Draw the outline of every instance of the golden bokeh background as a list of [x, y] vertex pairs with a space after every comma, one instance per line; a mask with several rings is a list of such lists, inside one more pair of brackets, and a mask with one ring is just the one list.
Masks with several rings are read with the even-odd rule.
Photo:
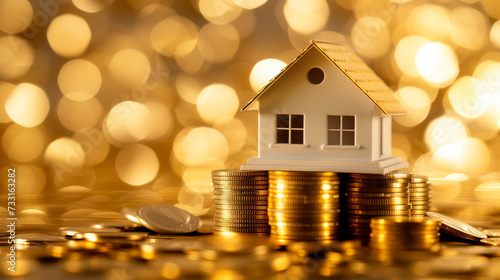
[[16, 209], [20, 225], [33, 226], [101, 220], [121, 219], [120, 208], [162, 203], [175, 205], [196, 215], [211, 215], [211, 169], [237, 168], [257, 154], [257, 116], [256, 112], [242, 113], [238, 109], [308, 45], [311, 39], [348, 42], [386, 82], [409, 109], [409, 115], [393, 119], [393, 153], [409, 163], [415, 173], [429, 176], [433, 184], [433, 205], [437, 211], [453, 213], [467, 219], [497, 216], [500, 212], [500, 9], [495, 0], [276, 0], [195, 0], [185, 1], [163, 0], [15, 0], [0, 0], [0, 130], [1, 134], [0, 165], [4, 177], [1, 191], [0, 217], [7, 218], [7, 169], [15, 166], [17, 176]]

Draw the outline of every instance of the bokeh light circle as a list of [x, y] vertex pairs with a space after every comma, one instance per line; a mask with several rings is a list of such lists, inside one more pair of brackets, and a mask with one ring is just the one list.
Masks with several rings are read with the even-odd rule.
[[260, 61], [256, 63], [252, 70], [250, 74], [250, 82], [252, 89], [256, 92], [264, 86], [269, 83], [269, 81], [273, 78], [278, 74], [279, 74], [282, 69], [288, 65], [280, 60], [272, 58], [268, 58]]
[[285, 17], [291, 29], [301, 34], [311, 34], [320, 31], [326, 24], [330, 14], [330, 10], [326, 1], [324, 0], [311, 0], [307, 1], [297, 0], [287, 0], [283, 9]]
[[430, 42], [431, 41], [426, 38], [418, 36], [407, 36], [400, 40], [397, 44], [394, 53], [395, 60], [398, 67], [403, 73], [412, 77], [419, 77], [420, 74], [417, 68], [416, 61], [416, 57], [419, 50], [422, 46]]
[[114, 78], [119, 82], [126, 85], [133, 86], [138, 86], [144, 84], [148, 77], [151, 71], [151, 67], [148, 59], [144, 53], [135, 49], [126, 48], [121, 50], [117, 52], [113, 55], [109, 64], [109, 70]]
[[43, 153], [45, 146], [46, 138], [42, 130], [38, 127], [27, 128], [14, 123], [13, 123], [3, 132], [2, 139], [2, 146], [6, 155], [13, 160], [19, 162], [30, 162], [39, 158]]
[[35, 56], [35, 52], [30, 42], [20, 37], [11, 35], [0, 37], [0, 78], [5, 79], [15, 79], [25, 75], [32, 66]]
[[116, 158], [115, 163], [116, 172], [121, 180], [128, 184], [135, 186], [143, 185], [152, 181], [158, 173], [160, 164], [157, 156], [154, 150], [149, 147], [142, 144], [132, 144], [121, 149]]
[[91, 30], [87, 22], [82, 17], [72, 14], [64, 14], [58, 16], [52, 20], [47, 30], [47, 39], [54, 52], [63, 57], [73, 57], [78, 56], [84, 53], [90, 43], [92, 36]]
[[176, 158], [182, 163], [191, 166], [198, 166], [208, 163], [206, 162], [225, 161], [229, 152], [228, 144], [225, 138], [221, 133], [214, 129], [206, 127], [197, 127], [195, 128], [186, 128], [178, 133], [173, 144], [173, 151]]
[[64, 64], [59, 73], [58, 78], [58, 84], [61, 91], [67, 97], [76, 101], [83, 101], [91, 98], [97, 94], [101, 86], [102, 80], [101, 73], [96, 65], [89, 61], [81, 59], [74, 59]]
[[27, 28], [31, 22], [33, 15], [33, 10], [31, 5], [29, 1], [25, 0], [0, 0], [0, 30], [6, 33], [11, 34], [19, 33]]
[[59, 120], [63, 126], [70, 130], [75, 131], [82, 131], [87, 130], [97, 125], [102, 119], [104, 112], [102, 107], [100, 103], [96, 98], [92, 98], [84, 101], [75, 101], [66, 97], [60, 98], [57, 108], [57, 115]]
[[45, 152], [45, 162], [53, 166], [57, 170], [64, 170], [68, 172], [72, 171], [76, 171], [80, 170], [83, 166], [85, 162], [85, 157], [84, 152], [81, 146], [78, 142], [73, 139], [67, 137], [63, 137], [55, 140], [50, 143], [47, 148]]
[[454, 110], [463, 117], [470, 119], [477, 118], [486, 112], [490, 106], [492, 95], [491, 90], [480, 80], [476, 78], [468, 76], [463, 76], [456, 80], [452, 86], [449, 89], [447, 93], [448, 98]]
[[427, 117], [430, 110], [431, 102], [430, 98], [426, 92], [418, 88], [414, 87], [405, 87], [398, 89], [395, 93], [409, 110], [408, 114], [404, 116], [399, 116], [393, 119], [395, 122], [406, 127], [413, 127], [419, 124], [424, 121]]
[[200, 52], [207, 61], [218, 63], [226, 62], [233, 58], [237, 51], [239, 46], [239, 37], [236, 28], [229, 24], [221, 26], [209, 23], [202, 27], [199, 36], [198, 48]]
[[233, 21], [240, 16], [243, 8], [237, 5], [231, 0], [219, 0], [215, 1], [211, 0], [198, 0], [198, 7], [200, 11], [204, 18], [210, 22], [215, 24], [222, 25], [227, 24]]
[[150, 38], [151, 43], [155, 50], [159, 53], [166, 56], [184, 56], [190, 53], [196, 46], [198, 39], [198, 28], [192, 21], [184, 17], [178, 16], [171, 16], [156, 24], [151, 31]]
[[432, 42], [421, 46], [416, 56], [416, 64], [419, 74], [427, 81], [439, 87], [445, 87], [452, 83], [457, 76], [459, 70], [457, 57], [453, 49], [447, 45], [442, 43]]
[[85, 12], [90, 13], [95, 13], [103, 10], [113, 2], [113, 0], [72, 0], [73, 4], [79, 9]]
[[430, 149], [434, 151], [443, 146], [448, 145], [467, 138], [468, 134], [466, 129], [463, 123], [458, 119], [454, 117], [444, 116], [433, 120], [426, 128], [424, 138], [425, 142]]
[[14, 122], [26, 127], [33, 127], [43, 123], [49, 112], [50, 106], [48, 98], [44, 90], [37, 86], [29, 83], [23, 83], [18, 85], [5, 102], [5, 106], [7, 113]]
[[125, 101], [116, 105], [111, 109], [106, 118], [104, 124], [111, 137], [114, 139], [123, 143], [133, 143], [145, 139], [149, 134], [151, 130], [153, 121], [153, 117], [148, 107], [140, 103], [133, 101]]
[[213, 84], [204, 88], [199, 95], [197, 103], [197, 108], [200, 115], [204, 120], [212, 124], [220, 120], [230, 121], [237, 111], [239, 104], [238, 97], [234, 89], [224, 84]]

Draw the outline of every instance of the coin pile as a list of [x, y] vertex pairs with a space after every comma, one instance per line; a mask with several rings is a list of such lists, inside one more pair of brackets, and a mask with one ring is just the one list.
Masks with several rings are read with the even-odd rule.
[[393, 216], [391, 217], [376, 217], [371, 219], [370, 225], [371, 229], [369, 245], [373, 248], [384, 250], [429, 250], [439, 242], [439, 230], [441, 221], [423, 217]]
[[269, 229], [267, 209], [268, 205], [268, 171], [220, 170], [215, 170], [211, 172], [214, 189], [213, 200], [215, 208], [213, 234], [220, 234], [226, 232], [253, 233], [269, 233]]
[[482, 232], [474, 227], [468, 224], [439, 213], [433, 212], [427, 212], [427, 216], [431, 217], [433, 219], [441, 221], [440, 231], [445, 237], [449, 236], [460, 239], [469, 241], [478, 242], [482, 239], [486, 239], [487, 235]]
[[339, 178], [337, 174], [333, 172], [313, 172], [291, 171], [269, 171], [269, 223], [271, 227], [271, 237], [274, 242], [279, 245], [286, 245], [292, 241], [306, 241], [313, 240], [326, 241], [339, 239], [339, 213], [340, 209], [339, 198]]
[[364, 244], [368, 243], [370, 236], [370, 218], [378, 216], [409, 216], [410, 211], [409, 196], [409, 189], [408, 185], [412, 177], [412, 173], [393, 173], [384, 174], [372, 174], [352, 173], [346, 174], [345, 183], [343, 186], [343, 208], [345, 220], [346, 237], [350, 239], [352, 238], [361, 240]]
[[411, 208], [410, 213], [411, 216], [416, 216], [425, 217], [427, 212], [431, 209], [431, 197], [430, 192], [431, 184], [426, 176], [413, 176], [409, 185], [410, 201]]

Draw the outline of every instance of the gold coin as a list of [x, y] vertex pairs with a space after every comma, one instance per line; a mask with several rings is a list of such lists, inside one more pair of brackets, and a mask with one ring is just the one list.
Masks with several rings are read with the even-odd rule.
[[345, 187], [344, 191], [354, 193], [354, 192], [361, 193], [402, 193], [409, 194], [409, 188], [407, 187], [383, 187], [377, 188], [379, 187], [362, 186], [358, 187], [348, 186], [346, 187]]
[[216, 214], [214, 215], [225, 215], [244, 216], [267, 216], [267, 209], [265, 210], [227, 210], [215, 209], [214, 213]]
[[337, 202], [336, 204], [330, 203], [319, 203], [303, 204], [299, 204], [279, 203], [269, 202], [268, 206], [270, 209], [283, 210], [305, 210], [304, 212], [311, 210], [315, 211], [322, 210], [335, 210], [340, 208], [340, 206]]
[[409, 189], [410, 193], [430, 193], [431, 191], [431, 189], [429, 188], [414, 188], [410, 187]]
[[348, 187], [367, 188], [376, 188], [380, 189], [389, 188], [402, 188], [406, 189], [409, 188], [407, 183], [398, 183], [394, 182], [382, 184], [376, 184], [369, 182], [364, 183], [352, 182], [347, 182], [345, 185]]
[[146, 239], [148, 235], [148, 233], [138, 232], [118, 232], [114, 233], [85, 233], [84, 236], [85, 240], [92, 242], [106, 242], [120, 240], [137, 241]]
[[409, 186], [411, 188], [418, 188], [429, 189], [431, 185], [430, 183], [410, 183]]
[[[410, 203], [412, 207], [412, 208], [416, 206], [430, 206], [431, 202], [430, 200], [416, 200], [418, 201], [412, 200]], [[417, 209], [419, 208], [415, 208], [413, 209]]]
[[252, 217], [248, 218], [240, 218], [232, 217], [228, 218], [226, 217], [214, 216], [214, 218], [213, 218], [215, 222], [223, 222], [246, 223], [266, 223], [268, 222], [268, 218], [269, 217], [265, 216], [262, 218], [256, 218]]
[[347, 175], [351, 178], [355, 178], [374, 179], [386, 179], [388, 178], [393, 179], [391, 178], [398, 179], [410, 179], [413, 177], [413, 173], [409, 172], [406, 172], [395, 171], [384, 174], [378, 174], [358, 173], [350, 173]]
[[317, 228], [324, 229], [328, 228], [337, 227], [339, 226], [339, 222], [321, 222], [317, 223], [313, 222], [270, 222], [269, 224], [272, 226], [276, 226], [279, 228]]
[[268, 207], [267, 205], [245, 205], [235, 204], [237, 205], [229, 204], [215, 204], [214, 206], [215, 210], [244, 210], [263, 211], [267, 211]]
[[414, 218], [406, 216], [394, 216], [390, 217], [379, 217], [371, 218], [371, 224], [376, 225], [396, 225], [398, 226], [403, 225], [407, 226], [408, 224], [409, 226], [416, 225], [421, 225], [439, 227], [441, 223], [439, 220], [432, 219], [428, 218]]
[[59, 234], [63, 235], [67, 237], [71, 237], [75, 239], [84, 239], [82, 234], [84, 233], [91, 232], [120, 232], [120, 229], [116, 228], [100, 228], [80, 227], [63, 227], [59, 228]]
[[213, 184], [214, 190], [268, 190], [268, 186], [267, 184], [255, 185], [244, 185], [232, 184], [234, 185], [228, 184], [214, 184], [216, 183]]
[[353, 183], [364, 184], [381, 186], [389, 184], [394, 184], [392, 183], [408, 185], [411, 182], [407, 179], [372, 179], [352, 178], [348, 178], [346, 182], [349, 183]]
[[494, 246], [500, 246], [500, 238], [498, 237], [488, 237], [490, 238], [485, 238], [480, 240], [480, 242], [486, 244]]
[[345, 192], [344, 195], [345, 199], [354, 198], [376, 199], [384, 199], [397, 198], [401, 199], [404, 198], [408, 199], [408, 193], [377, 193], [373, 192], [369, 193], [353, 192]]
[[268, 213], [269, 215], [282, 214], [286, 214], [299, 215], [310, 216], [326, 214], [333, 214], [337, 215], [340, 211], [340, 209], [339, 208], [329, 209], [313, 209], [309, 208], [297, 209], [278, 209], [270, 208], [268, 209]]
[[362, 215], [377, 216], [402, 216], [404, 215], [409, 216], [410, 211], [408, 210], [362, 210], [350, 209], [349, 208], [348, 213], [354, 215], [359, 215], [364, 216]]
[[309, 236], [316, 237], [334, 235], [338, 235], [338, 229], [316, 230], [305, 230], [302, 228], [301, 230], [297, 230], [297, 228], [293, 228], [292, 230], [284, 230], [277, 228], [279, 227], [272, 226], [270, 231], [272, 235], [276, 235], [294, 237], [305, 237]]
[[213, 194], [216, 195], [224, 195], [233, 196], [231, 195], [240, 196], [268, 196], [269, 192], [268, 190], [239, 190], [219, 189], [214, 189]]
[[429, 212], [426, 214], [430, 217], [441, 221], [441, 231], [448, 234], [467, 239], [476, 241], [478, 240], [488, 238], [485, 234], [477, 229], [463, 222], [459, 221], [447, 216], [434, 212]]
[[331, 189], [280, 189], [276, 189], [270, 188], [269, 190], [269, 194], [280, 195], [303, 195], [320, 196], [324, 194], [339, 194], [339, 188]]
[[399, 205], [403, 204], [405, 205], [409, 203], [409, 199], [407, 198], [396, 197], [388, 198], [372, 198], [346, 197], [345, 201], [350, 204], [369, 205]]
[[215, 233], [215, 231], [222, 232], [231, 232], [250, 233], [266, 233], [270, 232], [270, 231], [269, 227], [252, 227], [248, 228], [242, 227], [230, 227], [218, 226], [214, 225], [213, 229]]
[[220, 170], [213, 170], [212, 169], [211, 174], [215, 176], [268, 176], [268, 171], [250, 171], [234, 169], [222, 169]]
[[321, 177], [338, 176], [338, 174], [334, 172], [323, 172], [297, 171], [269, 171], [269, 176], [279, 177], [280, 176], [314, 176]]
[[347, 205], [346, 203], [346, 209], [361, 210], [409, 210], [410, 208], [411, 207], [407, 204], [393, 205], [378, 205], [358, 204], [352, 204], [348, 203]]
[[428, 178], [427, 176], [417, 175], [413, 175], [413, 177], [411, 179], [412, 183], [423, 183], [428, 182]]
[[268, 181], [268, 177], [266, 176], [212, 176], [212, 180], [233, 181], [237, 182], [240, 181]]
[[268, 200], [268, 196], [261, 196], [255, 195], [255, 196], [235, 195], [215, 195], [215, 194], [211, 197], [215, 200], [220, 200], [239, 201], [266, 201]]
[[253, 200], [247, 201], [243, 200], [225, 199], [214, 199], [213, 201], [214, 205], [223, 205], [242, 206], [267, 206], [269, 201], [265, 200]]
[[323, 181], [319, 182], [305, 180], [299, 181], [288, 181], [276, 182], [269, 180], [269, 189], [281, 189], [314, 190], [319, 190], [337, 189], [341, 186], [338, 181], [330, 182]]
[[[430, 203], [426, 205], [411, 205], [411, 210], [414, 211], [419, 211], [429, 210], [431, 207]], [[425, 214], [428, 214], [426, 213], [429, 211], [425, 212]]]
[[267, 213], [265, 214], [256, 215], [246, 214], [241, 214], [225, 213], [221, 213], [215, 212], [214, 217], [214, 218], [231, 219], [250, 219], [248, 220], [257, 219], [259, 220], [264, 219], [268, 219], [268, 217]]
[[233, 222], [228, 222], [214, 221], [214, 228], [215, 226], [220, 227], [225, 227], [244, 228], [268, 228], [269, 226], [270, 225], [266, 222], [267, 223], [249, 223], [245, 222], [241, 223]]
[[292, 194], [284, 195], [271, 193], [269, 194], [269, 198], [270, 200], [279, 201], [293, 201], [306, 201], [318, 201], [318, 203], [324, 202], [332, 200], [334, 201], [339, 199], [339, 194], [332, 194], [312, 195]]
[[262, 185], [267, 185], [269, 184], [267, 180], [240, 180], [236, 181], [228, 180], [212, 179], [212, 183], [215, 185], [221, 185], [225, 186], [230, 185], [243, 185], [247, 186]]

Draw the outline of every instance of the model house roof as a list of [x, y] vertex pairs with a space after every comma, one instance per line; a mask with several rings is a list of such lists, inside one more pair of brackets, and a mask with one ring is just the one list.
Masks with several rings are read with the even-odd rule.
[[403, 115], [408, 112], [405, 108], [395, 96], [394, 93], [374, 71], [346, 45], [318, 41], [312, 40], [310, 45], [296, 58], [288, 65], [254, 96], [240, 111], [244, 111], [272, 86], [276, 80], [277, 80], [301, 58], [305, 54], [312, 48], [316, 48], [321, 53], [344, 74], [385, 114], [394, 115]]

